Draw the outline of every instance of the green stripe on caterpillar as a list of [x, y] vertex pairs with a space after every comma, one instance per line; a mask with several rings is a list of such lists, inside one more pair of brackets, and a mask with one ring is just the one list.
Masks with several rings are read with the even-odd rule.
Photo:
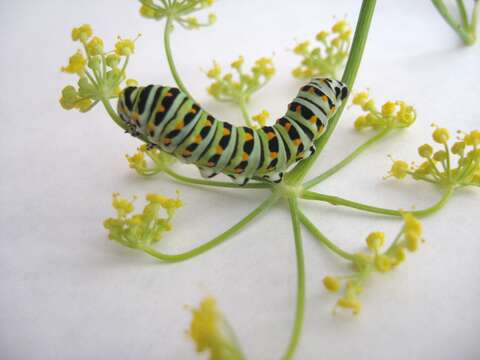
[[127, 87], [120, 94], [118, 104], [118, 114], [125, 123], [133, 136], [143, 135], [150, 144], [174, 156], [185, 163], [194, 163], [199, 169], [203, 177], [211, 178], [219, 173], [223, 173], [232, 178], [235, 183], [243, 185], [253, 178], [276, 182], [281, 182], [283, 175], [291, 165], [308, 157], [315, 151], [314, 141], [325, 131], [329, 121], [348, 94], [348, 88], [338, 80], [315, 78], [300, 89], [296, 98], [289, 104], [287, 112], [272, 126], [266, 126], [256, 129], [243, 126], [234, 126], [227, 122], [217, 120], [177, 88], [154, 85], [143, 87]]

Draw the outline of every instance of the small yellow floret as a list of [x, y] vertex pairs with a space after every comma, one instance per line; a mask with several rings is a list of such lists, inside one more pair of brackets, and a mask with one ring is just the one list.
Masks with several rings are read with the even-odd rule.
[[129, 39], [122, 39], [118, 41], [117, 41], [115, 45], [115, 51], [118, 56], [128, 56], [134, 53], [135, 48], [135, 44], [133, 40]]
[[264, 110], [262, 110], [260, 114], [255, 115], [252, 117], [254, 121], [256, 121], [260, 126], [264, 126], [266, 122], [266, 121], [270, 115], [268, 111]]
[[422, 223], [410, 213], [407, 213], [403, 215], [404, 221], [405, 232], [407, 232], [411, 231], [415, 233], [419, 236], [421, 236], [423, 229]]
[[346, 20], [342, 19], [337, 22], [332, 26], [331, 31], [337, 33], [341, 33], [347, 30], [349, 26]]
[[215, 299], [211, 297], [206, 297], [201, 303], [198, 309], [193, 309], [192, 312], [193, 317], [190, 325], [189, 336], [195, 341], [198, 353], [210, 348], [213, 353], [214, 349], [219, 346], [218, 342], [222, 340], [222, 336], [219, 329], [220, 317]]
[[144, 5], [142, 5], [139, 11], [141, 15], [147, 18], [155, 18], [156, 14], [156, 11], [152, 8], [148, 6]]
[[436, 128], [433, 133], [432, 136], [434, 141], [438, 143], [443, 144], [447, 143], [450, 137], [450, 135], [448, 130], [444, 128]]
[[88, 53], [92, 56], [94, 56], [99, 55], [103, 53], [104, 44], [102, 39], [96, 36], [90, 40], [86, 46]]
[[131, 213], [134, 209], [133, 203], [132, 202], [120, 197], [119, 193], [113, 193], [112, 198], [112, 204], [113, 208], [114, 208], [121, 213], [126, 214]]
[[408, 250], [413, 252], [417, 250], [418, 248], [420, 239], [418, 233], [414, 231], [410, 230], [411, 231], [406, 231], [405, 235], [406, 245], [406, 246]]
[[355, 95], [352, 101], [352, 103], [356, 105], [363, 106], [369, 99], [369, 94], [366, 92], [360, 92]]
[[326, 276], [323, 280], [324, 287], [328, 290], [332, 292], [338, 292], [341, 286], [340, 282], [339, 281], [336, 277], [330, 276]]
[[240, 56], [239, 58], [231, 63], [231, 67], [235, 69], [240, 70], [240, 69], [244, 62], [244, 60], [243, 56]]
[[391, 258], [385, 255], [379, 255], [375, 257], [375, 268], [380, 272], [387, 272], [391, 270], [393, 265], [393, 262]]
[[219, 77], [221, 73], [221, 69], [220, 65], [216, 62], [214, 62], [214, 64], [212, 68], [207, 72], [207, 76], [210, 78], [215, 78]]
[[382, 115], [386, 116], [390, 116], [394, 114], [396, 107], [396, 103], [392, 101], [388, 101], [382, 105], [382, 110], [381, 108]]
[[389, 174], [394, 177], [398, 179], [402, 179], [406, 177], [408, 174], [409, 166], [405, 161], [397, 160], [398, 161], [394, 161]]
[[385, 239], [385, 234], [382, 232], [376, 231], [378, 232], [373, 232], [369, 234], [366, 240], [368, 248], [372, 250], [377, 251], [384, 245]]
[[433, 153], [433, 148], [428, 144], [424, 144], [418, 148], [418, 152], [421, 157], [426, 158], [431, 158]]
[[324, 41], [327, 37], [329, 33], [327, 31], [323, 30], [318, 33], [317, 32], [316, 39], [316, 40], [320, 41]]
[[309, 41], [305, 41], [300, 43], [299, 43], [295, 46], [293, 50], [295, 54], [302, 54], [308, 51], [309, 43]]
[[93, 32], [91, 26], [88, 24], [84, 24], [79, 27], [72, 30], [71, 36], [73, 41], [75, 41], [80, 40], [85, 42], [88, 38], [92, 36]]
[[79, 74], [83, 72], [85, 67], [86, 61], [81, 51], [79, 49], [76, 53], [69, 58], [69, 63], [66, 67], [62, 67], [61, 70], [68, 73], [75, 73]]
[[353, 299], [342, 297], [344, 298], [340, 298], [337, 302], [337, 306], [348, 309], [351, 309], [353, 314], [358, 314], [361, 310], [361, 304], [357, 299]]

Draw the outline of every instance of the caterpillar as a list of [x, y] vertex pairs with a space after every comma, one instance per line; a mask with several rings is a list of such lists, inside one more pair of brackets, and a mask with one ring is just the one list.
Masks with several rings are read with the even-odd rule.
[[282, 181], [283, 175], [290, 166], [312, 155], [315, 151], [314, 141], [325, 131], [329, 121], [348, 94], [348, 88], [341, 82], [330, 79], [315, 78], [301, 88], [297, 96], [288, 106], [287, 113], [272, 126], [265, 126], [256, 129], [244, 126], [236, 126], [216, 119], [204, 110], [178, 88], [155, 85], [149, 85], [145, 87], [127, 87], [120, 93], [117, 108], [118, 113], [130, 133], [134, 136], [143, 135], [151, 145], [173, 155], [183, 162], [195, 164], [203, 177], [210, 178], [222, 172], [239, 185], [243, 185], [253, 178], [277, 183]]

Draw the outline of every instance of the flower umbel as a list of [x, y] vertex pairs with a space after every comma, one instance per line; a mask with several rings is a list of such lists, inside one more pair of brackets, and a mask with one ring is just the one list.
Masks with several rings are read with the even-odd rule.
[[[121, 197], [118, 193], [113, 193], [112, 205], [117, 213], [116, 217], [106, 219], [103, 224], [105, 228], [109, 231], [109, 239], [113, 240], [125, 246], [137, 249], [144, 249], [155, 243], [161, 239], [163, 232], [171, 230], [172, 226], [171, 221], [176, 210], [182, 206], [182, 203], [178, 196], [178, 191], [176, 198], [168, 198], [159, 194], [149, 194], [146, 196], [147, 204], [141, 213], [133, 214], [134, 209], [133, 200], [129, 200]], [[162, 209], [166, 212], [166, 217], [161, 217], [160, 213]]]
[[[93, 33], [91, 26], [86, 24], [72, 30], [72, 40], [79, 41], [82, 45], [82, 49], [78, 49], [76, 53], [69, 58], [69, 62], [67, 66], [61, 68], [62, 71], [73, 74], [77, 74], [79, 78], [76, 87], [71, 85], [65, 87], [62, 91], [62, 95], [60, 101], [61, 106], [66, 110], [77, 109], [83, 112], [88, 111], [101, 101], [107, 101], [118, 96], [121, 87], [126, 77], [125, 72], [128, 63], [129, 57], [134, 51], [134, 44], [136, 40], [124, 39], [119, 39], [115, 45], [115, 54], [111, 51], [107, 52], [104, 49], [104, 42], [100, 37], [96, 36], [92, 37]], [[122, 57], [124, 57], [122, 65]]]
[[354, 314], [358, 314], [362, 308], [361, 303], [358, 297], [361, 293], [365, 282], [373, 272], [384, 273], [391, 271], [405, 260], [407, 250], [413, 252], [417, 250], [421, 240], [422, 230], [422, 226], [421, 222], [408, 212], [403, 215], [404, 221], [404, 225], [388, 249], [381, 253], [385, 240], [385, 233], [376, 231], [369, 234], [366, 240], [367, 247], [370, 251], [369, 253], [361, 252], [357, 253], [352, 261], [355, 271], [353, 274], [345, 276], [328, 276], [324, 278], [323, 282], [326, 289], [332, 292], [338, 292], [342, 287], [343, 282], [344, 295], [336, 302], [336, 307], [350, 310]]
[[219, 310], [215, 299], [211, 297], [204, 298], [197, 309], [192, 309], [192, 320], [188, 334], [196, 344], [197, 353], [208, 352], [210, 360], [221, 360], [225, 359], [234, 360], [240, 360], [244, 358], [240, 349], [237, 343], [232, 329], [223, 315]]
[[365, 113], [358, 117], [355, 121], [354, 125], [356, 130], [362, 130], [367, 128], [371, 128], [378, 131], [378, 130], [398, 128], [404, 128], [408, 127], [414, 123], [416, 119], [416, 112], [414, 108], [403, 101], [388, 101], [383, 104], [380, 109], [377, 108], [373, 99], [372, 100], [367, 92], [360, 92], [355, 95], [352, 101], [353, 104], [360, 107]]
[[265, 86], [275, 73], [275, 69], [271, 58], [262, 57], [256, 60], [254, 64], [250, 69], [250, 72], [245, 72], [243, 66], [245, 59], [241, 56], [230, 64], [233, 72], [222, 73], [222, 69], [218, 63], [214, 62], [212, 68], [207, 71], [207, 76], [215, 81], [208, 88], [209, 94], [219, 101], [234, 102], [232, 103], [240, 104], [248, 102], [252, 94], [259, 90], [261, 87]]
[[344, 66], [347, 58], [351, 42], [352, 29], [345, 20], [340, 20], [332, 26], [331, 31], [322, 30], [316, 35], [316, 39], [319, 44], [318, 47], [311, 48], [309, 40], [297, 44], [293, 50], [294, 53], [303, 57], [301, 64], [291, 72], [293, 76], [299, 78], [310, 78], [316, 76], [330, 76], [334, 78], [338, 78], [338, 73]]
[[[399, 179], [409, 176], [416, 180], [420, 180], [443, 185], [459, 187], [468, 186], [480, 186], [480, 131], [476, 130], [466, 133], [459, 131], [457, 141], [449, 146], [450, 132], [446, 129], [433, 124], [434, 130], [431, 136], [434, 142], [440, 145], [440, 149], [435, 150], [433, 146], [429, 144], [423, 144], [418, 149], [418, 153], [424, 160], [418, 165], [413, 163], [409, 168], [404, 161], [395, 161], [390, 172], [391, 175]], [[402, 163], [401, 172], [399, 164]]]
[[216, 20], [215, 14], [210, 13], [205, 21], [200, 21], [191, 14], [202, 10], [213, 5], [214, 0], [175, 0], [171, 1], [153, 0], [139, 0], [141, 4], [140, 13], [143, 17], [155, 20], [161, 20], [168, 17], [179, 24], [183, 27], [189, 29], [198, 29], [198, 28], [212, 25]]
[[[148, 149], [146, 145], [143, 145], [138, 148], [136, 153], [133, 155], [126, 155], [126, 158], [129, 164], [129, 167], [135, 170], [139, 175], [148, 176], [154, 175], [164, 171], [172, 165], [176, 160], [176, 158], [170, 155], [165, 152], [161, 151], [157, 148]], [[152, 161], [150, 166], [146, 159], [146, 155]]]

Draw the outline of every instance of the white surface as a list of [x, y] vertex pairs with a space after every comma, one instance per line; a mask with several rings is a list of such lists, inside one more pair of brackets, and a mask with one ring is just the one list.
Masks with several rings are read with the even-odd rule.
[[[293, 239], [288, 212], [280, 205], [221, 246], [191, 261], [169, 266], [108, 241], [100, 222], [112, 214], [110, 194], [115, 190], [127, 196], [155, 191], [170, 195], [180, 188], [185, 205], [175, 218], [174, 229], [158, 247], [169, 254], [189, 249], [213, 237], [251, 210], [264, 195], [261, 191], [196, 189], [180, 185], [162, 177], [144, 180], [128, 170], [123, 154], [134, 151], [137, 141], [121, 132], [99, 107], [87, 114], [63, 111], [58, 104], [60, 89], [76, 79], [58, 71], [77, 47], [69, 39], [70, 28], [86, 22], [110, 45], [117, 34], [132, 36], [143, 33], [127, 74], [144, 82], [173, 84], [167, 68], [161, 40], [162, 25], [137, 16], [137, 1], [104, 1], [46, 1], [0, 2], [1, 53], [0, 64], [0, 116], [2, 127], [0, 134], [0, 285], [0, 355], [1, 359], [197, 359], [191, 342], [183, 335], [191, 319], [183, 304], [197, 305], [203, 296], [213, 294], [232, 323], [249, 359], [279, 359], [289, 339], [294, 312], [296, 277]], [[307, 302], [304, 329], [296, 359], [479, 359], [478, 335], [480, 330], [479, 191], [470, 189], [458, 192], [443, 211], [425, 221], [427, 243], [397, 270], [384, 276], [373, 276], [361, 298], [365, 307], [359, 317], [330, 315], [337, 297], [322, 290], [321, 277], [351, 271], [304, 232], [307, 278]], [[436, 201], [440, 194], [429, 185], [381, 180], [391, 164], [385, 154], [408, 160], [417, 159], [416, 147], [430, 138], [432, 120], [449, 128], [471, 130], [480, 124], [480, 45], [465, 49], [433, 8], [429, 1], [379, 1], [355, 90], [369, 87], [377, 102], [401, 98], [415, 105], [419, 114], [416, 125], [381, 142], [337, 176], [321, 185], [320, 191], [393, 208], [412, 206], [424, 207]], [[209, 82], [200, 70], [209, 68], [212, 58], [225, 65], [242, 53], [247, 60], [274, 53], [278, 74], [251, 102], [252, 114], [266, 107], [274, 117], [281, 115], [301, 84], [290, 77], [290, 71], [300, 60], [289, 51], [297, 40], [312, 39], [317, 31], [332, 24], [334, 15], [355, 22], [361, 1], [269, 1], [256, 2], [222, 1], [212, 7], [219, 20], [215, 27], [189, 32], [179, 29], [173, 33], [173, 49], [180, 73], [190, 90], [213, 114], [237, 123], [242, 118], [237, 110], [213, 103], [204, 90]], [[364, 236], [373, 229], [385, 230], [392, 239], [400, 225], [399, 221], [307, 202], [302, 207], [326, 234], [350, 250], [362, 249]], [[332, 165], [368, 136], [353, 132], [354, 109], [346, 112], [329, 146], [314, 169], [314, 174]], [[195, 168], [183, 166], [180, 170], [196, 176]]]

